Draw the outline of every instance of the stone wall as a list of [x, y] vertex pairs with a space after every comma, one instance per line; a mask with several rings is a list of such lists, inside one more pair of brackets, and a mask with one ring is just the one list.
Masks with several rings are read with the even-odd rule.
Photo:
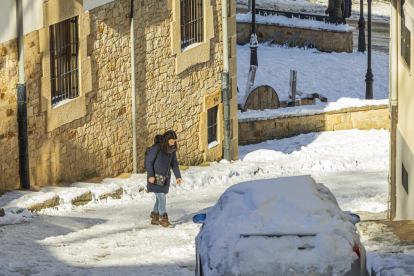
[[369, 106], [358, 108], [348, 108], [337, 111], [334, 111], [321, 114], [302, 116], [296, 116], [263, 120], [256, 120], [239, 122], [239, 144], [243, 145], [259, 143], [268, 140], [285, 138], [294, 136], [305, 133], [325, 131], [347, 130], [356, 128], [361, 130], [378, 129], [390, 129], [389, 111], [387, 105]]
[[[301, 33], [301, 38], [298, 42], [298, 45], [316, 35], [320, 36], [315, 45], [318, 50], [325, 52], [343, 52], [352, 53], [353, 49], [353, 32], [340, 32], [324, 30], [317, 30], [307, 29], [288, 27], [270, 24], [260, 24], [256, 23], [256, 31], [259, 43], [275, 34], [276, 32], [283, 31], [284, 33], [283, 40], [292, 36], [297, 33]], [[237, 22], [237, 44], [244, 44], [249, 43], [251, 34], [251, 23], [245, 22]]]
[[[91, 59], [92, 75], [79, 77], [83, 82], [86, 77], [92, 84], [92, 91], [85, 93], [86, 115], [80, 118], [48, 131], [48, 114], [41, 108], [42, 82], [42, 70], [50, 64], [42, 64], [44, 54], [40, 50], [43, 38], [38, 30], [25, 36], [25, 69], [28, 98], [29, 161], [31, 185], [36, 187], [64, 182], [75, 182], [91, 176], [111, 177], [133, 170], [131, 74], [130, 59], [130, 0], [118, 0], [89, 11], [90, 33], [87, 37], [86, 55]], [[140, 0], [134, 5], [135, 27], [135, 62], [138, 171], [144, 172], [143, 160], [145, 148], [152, 144], [154, 136], [172, 128], [178, 133], [179, 164], [194, 165], [204, 161], [222, 159], [222, 143], [210, 150], [200, 148], [200, 115], [204, 110], [206, 98], [221, 89], [222, 55], [221, 14], [221, 0], [212, 1], [214, 20], [214, 36], [210, 41], [210, 60], [191, 67], [177, 75], [175, 71], [175, 56], [171, 54], [171, 44], [170, 23], [173, 17], [171, 4], [154, 0]], [[0, 44], [0, 189], [15, 189], [19, 187], [17, 114], [16, 87], [18, 71], [17, 62], [17, 40]], [[237, 101], [236, 74], [236, 43], [235, 0], [230, 2], [229, 26], [230, 70], [232, 100], [231, 104], [233, 125], [232, 146], [233, 158], [237, 158]]]
[[[18, 185], [19, 178], [17, 173], [19, 169], [18, 156], [19, 156], [18, 143], [18, 135], [17, 131], [18, 127], [16, 113], [17, 115], [17, 93], [16, 84], [18, 80], [18, 76], [17, 65], [18, 61], [17, 52], [17, 38], [6, 43], [0, 44], [0, 189], [12, 189]], [[26, 44], [25, 50], [27, 51], [30, 45]]]

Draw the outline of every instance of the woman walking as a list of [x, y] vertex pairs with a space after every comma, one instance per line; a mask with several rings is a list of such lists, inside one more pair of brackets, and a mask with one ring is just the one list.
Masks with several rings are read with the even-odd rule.
[[177, 147], [176, 141], [178, 137], [174, 131], [170, 130], [162, 135], [157, 135], [154, 139], [154, 144], [151, 148], [145, 163], [147, 171], [147, 190], [150, 192], [154, 192], [156, 196], [156, 200], [153, 211], [151, 213], [151, 224], [156, 225], [161, 225], [168, 228], [171, 225], [168, 220], [168, 216], [166, 212], [166, 195], [169, 191], [171, 176], [170, 168], [172, 168], [177, 181], [177, 185], [181, 183], [181, 176], [176, 155]]

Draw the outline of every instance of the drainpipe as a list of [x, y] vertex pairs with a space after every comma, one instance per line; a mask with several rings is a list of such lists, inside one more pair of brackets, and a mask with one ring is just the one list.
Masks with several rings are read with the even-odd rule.
[[231, 161], [231, 149], [230, 151], [231, 142], [230, 111], [230, 106], [229, 83], [229, 77], [228, 54], [228, 42], [227, 13], [227, 0], [222, 0], [222, 15], [223, 49], [223, 62], [222, 85], [222, 92], [224, 107], [224, 114], [225, 136], [225, 141], [224, 158], [229, 161]]
[[137, 143], [136, 138], [137, 140], [136, 133], [136, 109], [135, 96], [136, 98], [135, 91], [135, 64], [134, 37], [134, 8], [133, 4], [134, 0], [131, 0], [130, 26], [130, 34], [131, 56], [131, 67], [132, 99], [132, 124], [133, 134], [132, 132], [133, 138], [133, 173], [136, 174], [137, 172]]
[[18, 59], [19, 77], [19, 81], [17, 85], [17, 102], [18, 106], [17, 113], [18, 129], [19, 151], [19, 165], [20, 187], [23, 189], [30, 189], [30, 182], [29, 159], [28, 135], [27, 118], [27, 99], [25, 79], [24, 58], [24, 44], [23, 21], [23, 11], [22, 0], [16, 0], [17, 31], [18, 45]]
[[395, 220], [396, 216], [396, 146], [396, 134], [398, 118], [397, 108], [398, 79], [398, 25], [397, 0], [393, 0], [391, 4], [391, 16], [390, 37], [391, 35], [390, 44], [390, 80], [389, 84], [390, 88], [390, 101], [391, 117], [390, 152], [390, 175], [389, 179], [390, 183], [389, 187], [390, 191], [389, 196], [390, 196], [389, 200], [390, 204], [389, 211], [389, 216], [390, 221]]

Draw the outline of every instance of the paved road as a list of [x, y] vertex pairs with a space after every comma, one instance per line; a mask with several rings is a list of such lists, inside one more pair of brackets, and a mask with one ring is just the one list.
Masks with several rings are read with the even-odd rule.
[[[389, 52], [389, 23], [385, 22], [372, 22], [372, 49], [378, 51], [385, 52]], [[358, 26], [358, 20], [354, 20], [348, 19], [347, 22], [350, 26], [352, 26], [356, 28], [354, 32], [354, 48], [357, 49], [358, 47], [358, 37], [359, 33]], [[239, 5], [236, 9], [237, 13], [247, 13], [247, 8], [241, 7]], [[368, 25], [365, 21], [365, 26], [366, 44], [367, 46]]]
[[[381, 22], [373, 22], [372, 25], [372, 49], [375, 50], [385, 52], [389, 52], [389, 23]], [[354, 32], [354, 48], [356, 49], [358, 46], [358, 37], [359, 33], [358, 26], [358, 21], [356, 20], [349, 20], [348, 18], [347, 22], [349, 25], [355, 27], [356, 29]], [[367, 22], [365, 22], [365, 27], [366, 43], [367, 45], [368, 29]]]

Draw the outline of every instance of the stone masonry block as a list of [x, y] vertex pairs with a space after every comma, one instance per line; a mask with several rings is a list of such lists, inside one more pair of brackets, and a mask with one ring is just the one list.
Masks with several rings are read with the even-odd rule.
[[227, 21], [228, 27], [228, 37], [232, 37], [232, 36], [237, 34], [236, 16], [235, 14], [227, 19], [228, 23]]
[[224, 115], [224, 105], [222, 102], [218, 107], [217, 121], [217, 125], [218, 131], [217, 136], [219, 141], [217, 142], [221, 143], [223, 141], [224, 141], [225, 136], [225, 132]]
[[58, 195], [57, 195], [52, 198], [52, 199], [44, 201], [45, 202], [34, 204], [36, 205], [29, 206], [27, 209], [33, 212], [35, 211], [39, 211], [43, 209], [50, 208], [60, 205], [59, 204], [60, 199]]
[[82, 94], [84, 95], [89, 92], [92, 91], [92, 69], [91, 58], [87, 58], [87, 59], [81, 61], [81, 80]]
[[46, 77], [42, 77], [41, 80], [41, 89], [40, 108], [39, 112], [44, 112], [49, 109], [50, 109], [51, 105], [51, 84], [50, 77], [48, 76]]
[[50, 51], [45, 51], [44, 53], [43, 51], [42, 63], [42, 67], [43, 77], [49, 77], [50, 80]]
[[200, 114], [199, 131], [200, 135], [199, 144], [200, 151], [203, 152], [207, 149], [208, 138], [207, 131], [207, 112], [201, 112]]
[[49, 32], [49, 28], [47, 27], [39, 30], [39, 51], [42, 53], [50, 50], [50, 43]]
[[86, 38], [91, 32], [90, 16], [90, 12], [88, 12], [80, 14], [79, 19], [79, 26], [80, 38]]
[[50, 0], [44, 3], [44, 26], [47, 27], [51, 25], [55, 24], [73, 17], [83, 14], [83, 0], [67, 0], [63, 1], [59, 0]]
[[222, 91], [220, 90], [218, 90], [214, 92], [205, 96], [204, 109], [204, 110], [208, 111], [206, 110], [210, 109], [219, 104], [222, 102]]

